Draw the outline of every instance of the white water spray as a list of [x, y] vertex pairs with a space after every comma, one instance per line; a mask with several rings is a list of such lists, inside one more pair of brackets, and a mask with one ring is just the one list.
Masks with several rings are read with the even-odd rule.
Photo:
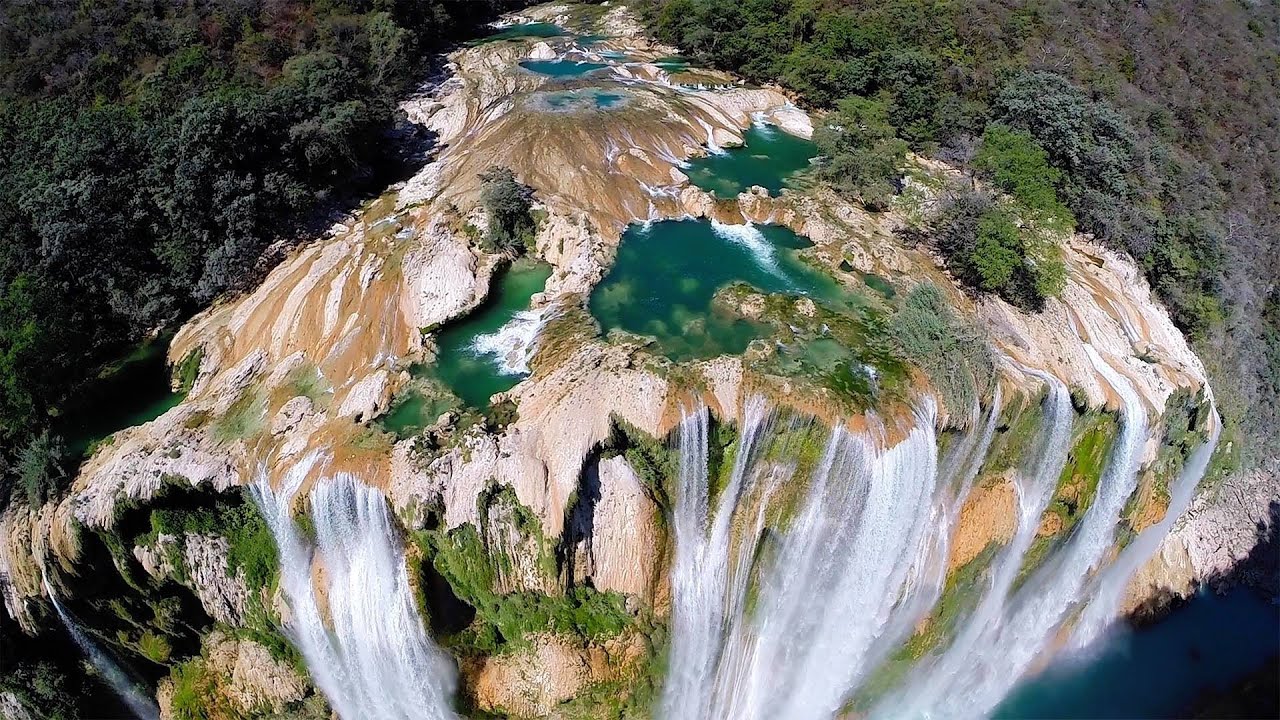
[[481, 356], [491, 356], [494, 360], [499, 373], [505, 375], [527, 375], [530, 371], [529, 364], [535, 354], [539, 335], [548, 322], [555, 317], [555, 309], [551, 305], [539, 309], [519, 311], [505, 324], [495, 332], [476, 336], [471, 345], [472, 351]]
[[742, 247], [749, 252], [760, 267], [782, 279], [787, 280], [786, 276], [779, 266], [774, 246], [765, 237], [762, 231], [753, 224], [728, 224], [712, 219], [711, 226], [714, 233], [719, 237], [727, 241]]
[[992, 645], [998, 635], [1009, 592], [1035, 538], [1041, 515], [1047, 507], [1067, 459], [1070, 445], [1073, 413], [1069, 393], [1065, 385], [1052, 375], [1023, 367], [1023, 371], [1045, 382], [1049, 389], [1044, 402], [1044, 420], [1040, 439], [1029, 457], [1036, 458], [1031, 466], [1021, 469], [1015, 477], [1018, 500], [1018, 524], [1014, 535], [996, 560], [990, 587], [956, 639], [939, 657], [916, 668], [906, 685], [876, 707], [873, 717], [913, 717], [946, 714], [941, 708], [955, 708], [953, 694], [964, 691], [960, 684], [971, 681], [968, 671], [974, 658], [999, 651]]
[[302, 653], [315, 680], [339, 716], [346, 720], [453, 719], [450, 699], [454, 689], [454, 669], [449, 659], [429, 641], [414, 603], [400, 543], [382, 494], [344, 473], [319, 481], [310, 493], [310, 510], [316, 533], [314, 546], [302, 536], [291, 515], [292, 500], [319, 457], [313, 453], [287, 470], [278, 494], [264, 475], [253, 485], [253, 493], [278, 544], [282, 587], [291, 609], [285, 632]]
[[124, 670], [82, 630], [62, 605], [47, 578], [42, 572], [42, 580], [44, 588], [65, 628], [99, 674], [106, 681], [134, 715], [142, 720], [158, 720], [160, 713], [158, 706], [148, 695], [141, 691]]
[[1116, 561], [1104, 570], [1098, 580], [1096, 592], [1074, 627], [1070, 644], [1077, 649], [1085, 647], [1097, 639], [1118, 616], [1125, 591], [1133, 575], [1153, 556], [1168, 533], [1190, 504], [1211, 460], [1221, 432], [1221, 420], [1215, 408], [1212, 412], [1210, 435], [1207, 441], [1196, 448], [1187, 460], [1172, 489], [1170, 502], [1163, 518], [1157, 523], [1143, 530], [1120, 554]]

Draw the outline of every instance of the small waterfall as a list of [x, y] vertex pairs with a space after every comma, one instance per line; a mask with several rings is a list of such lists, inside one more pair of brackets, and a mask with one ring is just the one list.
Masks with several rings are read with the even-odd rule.
[[748, 250], [758, 264], [764, 269], [786, 280], [785, 275], [779, 267], [775, 249], [756, 226], [748, 223], [739, 225], [723, 223], [713, 219], [711, 225], [713, 232], [719, 237], [727, 241], [738, 245]]
[[555, 317], [554, 307], [548, 306], [539, 309], [519, 311], [505, 324], [495, 332], [476, 336], [470, 348], [478, 355], [488, 355], [494, 358], [499, 373], [505, 375], [527, 375], [530, 371], [529, 364], [536, 351], [538, 336], [549, 321]]
[[453, 719], [451, 704], [455, 675], [451, 661], [431, 643], [416, 609], [400, 542], [383, 495], [344, 473], [319, 481], [310, 492], [310, 508], [315, 527], [315, 545], [303, 536], [292, 517], [292, 500], [319, 457], [313, 453], [286, 471], [279, 494], [273, 490], [265, 474], [253, 485], [253, 492], [279, 548], [281, 584], [291, 611], [284, 630], [303, 655], [316, 682], [340, 717], [346, 720]]
[[1075, 648], [1082, 648], [1095, 641], [1118, 616], [1125, 591], [1132, 577], [1155, 553], [1176, 522], [1187, 509], [1195, 495], [1196, 490], [1204, 476], [1217, 445], [1221, 430], [1221, 421], [1215, 406], [1212, 412], [1210, 436], [1207, 441], [1196, 448], [1186, 462], [1171, 490], [1171, 500], [1163, 518], [1156, 524], [1145, 529], [1123, 550], [1115, 562], [1106, 569], [1099, 578], [1096, 592], [1074, 627], [1071, 643]]
[[42, 577], [43, 586], [61, 621], [75, 642], [91, 663], [135, 716], [143, 720], [158, 720], [160, 712], [155, 702], [135, 684], [125, 671], [102, 649], [89, 637], [84, 633], [62, 605], [48, 580], [47, 574]]
[[833, 429], [787, 530], [777, 533], [765, 531], [768, 502], [795, 480], [786, 447], [777, 462], [762, 462], [762, 439], [773, 425], [761, 399], [755, 397], [745, 409], [735, 466], [713, 516], [709, 516], [706, 462], [706, 410], [685, 415], [679, 430], [681, 488], [675, 511], [676, 565], [673, 575], [673, 641], [670, 676], [664, 693], [661, 715], [670, 718], [828, 718], [838, 712], [849, 690], [864, 677], [872, 649], [892, 626], [894, 610], [909, 600], [927, 553], [937, 479], [935, 408], [930, 401], [923, 402], [908, 436], [885, 450], [871, 436]]
[[[880, 704], [872, 715], [878, 717], [911, 717], [935, 714], [938, 707], [958, 707], [950, 704], [953, 693], [963, 690], [959, 684], [971, 681], [966, 672], [975, 657], [999, 651], [991, 645], [999, 630], [1010, 589], [1034, 540], [1041, 516], [1048, 505], [1068, 456], [1071, 437], [1073, 411], [1067, 387], [1053, 375], [1022, 367], [1022, 371], [1040, 379], [1049, 387], [1044, 403], [1044, 424], [1036, 446], [1028, 456], [1036, 459], [1029, 467], [1020, 469], [1015, 478], [1018, 495], [1018, 524], [1014, 536], [1001, 552], [996, 562], [990, 587], [956, 639], [939, 657], [916, 668], [906, 685]], [[998, 415], [999, 402], [994, 405]]]

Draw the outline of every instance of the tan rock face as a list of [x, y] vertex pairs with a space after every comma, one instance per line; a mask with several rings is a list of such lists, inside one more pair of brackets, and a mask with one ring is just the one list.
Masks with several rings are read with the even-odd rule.
[[464, 667], [468, 689], [478, 707], [484, 711], [505, 713], [517, 717], [547, 717], [563, 701], [573, 698], [587, 686], [625, 676], [644, 651], [643, 639], [634, 635], [618, 638], [603, 646], [580, 647], [553, 635], [545, 635], [532, 638], [528, 649], [516, 653], [488, 658], [469, 668]]
[[653, 596], [658, 561], [661, 556], [661, 535], [658, 524], [660, 510], [646, 492], [641, 480], [623, 456], [617, 456], [599, 461], [596, 475], [598, 487], [585, 489], [599, 494], [597, 498], [580, 499], [579, 509], [572, 521], [576, 527], [570, 529], [577, 541], [574, 554], [583, 560], [575, 582], [589, 582], [600, 591], [613, 591], [650, 600]]
[[1017, 525], [1017, 492], [1012, 482], [1007, 477], [1000, 477], [989, 483], [980, 485], [972, 490], [961, 510], [952, 544], [948, 567], [948, 572], [956, 570], [975, 558], [992, 542], [1004, 544], [1012, 537]]
[[1280, 512], [1280, 463], [1273, 459], [1255, 471], [1230, 477], [1215, 491], [1198, 496], [1161, 545], [1160, 550], [1131, 580], [1125, 600], [1125, 612], [1131, 612], [1148, 599], [1165, 595], [1188, 596], [1203, 582], [1212, 582], [1232, 572], [1242, 563], [1246, 581], [1265, 586], [1268, 581], [1274, 583], [1276, 558], [1249, 557], [1261, 535], [1274, 531]]

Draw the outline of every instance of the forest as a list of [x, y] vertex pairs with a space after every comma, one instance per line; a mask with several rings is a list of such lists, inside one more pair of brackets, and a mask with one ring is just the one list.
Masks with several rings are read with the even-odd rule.
[[507, 7], [497, 0], [270, 0], [151, 2], [17, 0], [0, 4], [0, 449], [0, 506], [13, 486], [36, 498], [75, 468], [56, 432], [56, 418], [66, 403], [110, 361], [141, 340], [169, 328], [222, 293], [248, 287], [269, 263], [268, 248], [315, 232], [322, 221], [397, 168], [405, 142], [387, 142], [388, 133], [404, 135], [395, 104], [427, 76], [429, 57], [443, 46], [464, 39]]
[[875, 209], [900, 188], [906, 150], [954, 163], [1013, 198], [1012, 207], [984, 193], [961, 188], [950, 197], [929, 237], [958, 278], [1034, 311], [1060, 282], [1045, 243], [1015, 226], [1075, 228], [1130, 254], [1142, 265], [1152, 286], [1207, 363], [1226, 416], [1250, 437], [1254, 448], [1274, 447], [1280, 422], [1275, 403], [1280, 394], [1280, 243], [1280, 193], [1280, 3], [1235, 0], [1127, 2], [972, 0], [646, 0], [645, 18], [658, 37], [701, 63], [741, 74], [753, 82], [781, 84], [810, 108], [833, 111], [815, 137], [827, 159], [818, 170], [833, 186]]

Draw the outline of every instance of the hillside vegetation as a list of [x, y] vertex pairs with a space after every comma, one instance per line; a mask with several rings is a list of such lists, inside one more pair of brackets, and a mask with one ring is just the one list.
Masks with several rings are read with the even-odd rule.
[[834, 111], [816, 137], [827, 158], [819, 170], [834, 186], [875, 209], [899, 188], [906, 148], [959, 165], [988, 180], [1014, 199], [1012, 205], [964, 186], [951, 189], [937, 225], [928, 235], [959, 280], [1033, 310], [1060, 285], [1050, 247], [1038, 231], [1076, 228], [1136, 257], [1179, 326], [1193, 339], [1209, 366], [1223, 408], [1253, 436], [1255, 450], [1275, 446], [1280, 376], [1280, 291], [1274, 282], [1280, 269], [1280, 193], [1280, 4], [1237, 0], [1129, 2], [887, 0], [646, 0], [645, 12], [654, 33], [698, 62], [737, 72], [756, 82], [781, 83], [813, 107]]
[[0, 448], [0, 500], [8, 496], [4, 485], [18, 482], [33, 498], [45, 494], [39, 486], [70, 472], [57, 466], [60, 442], [44, 433], [69, 397], [105, 363], [157, 328], [171, 326], [218, 295], [250, 284], [265, 249], [276, 239], [293, 237], [322, 208], [333, 207], [392, 163], [398, 145], [383, 138], [395, 126], [396, 101], [425, 76], [424, 57], [443, 44], [464, 38], [499, 11], [498, 0], [247, 0], [239, 2], [16, 1], [0, 5]]

